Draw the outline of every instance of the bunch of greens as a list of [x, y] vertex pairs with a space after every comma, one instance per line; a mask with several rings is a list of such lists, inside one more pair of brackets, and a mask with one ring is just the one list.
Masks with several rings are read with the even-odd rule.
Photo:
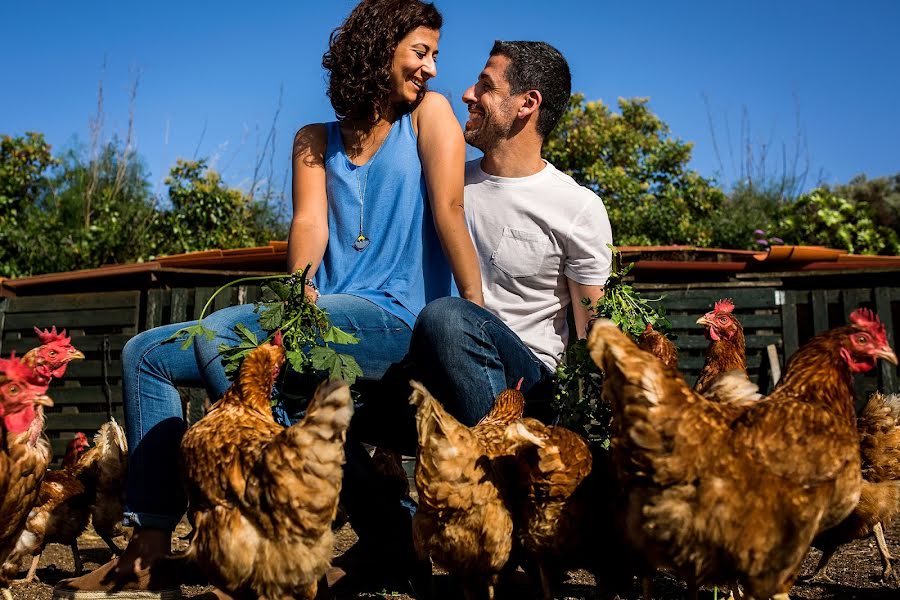
[[234, 379], [244, 358], [259, 345], [273, 339], [276, 331], [280, 330], [287, 360], [293, 370], [300, 374], [316, 374], [343, 379], [352, 385], [363, 372], [353, 357], [336, 351], [330, 344], [356, 344], [360, 340], [332, 325], [326, 312], [306, 297], [306, 276], [311, 266], [307, 265], [306, 269], [287, 275], [258, 276], [242, 278], [220, 287], [210, 298], [204, 306], [197, 324], [180, 329], [170, 339], [182, 340], [181, 349], [190, 348], [195, 336], [203, 336], [207, 339], [213, 339], [216, 333], [203, 326], [202, 320], [217, 294], [231, 286], [249, 281], [261, 281], [263, 301], [255, 304], [254, 312], [259, 314], [259, 323], [267, 335], [261, 340], [243, 324], [236, 324], [234, 331], [240, 341], [235, 347], [223, 343], [218, 347], [229, 379]]
[[[574, 430], [584, 432], [608, 441], [609, 435], [610, 407], [601, 400], [603, 374], [590, 357], [585, 338], [570, 343], [557, 367], [553, 406], [557, 413], [560, 424]], [[648, 323], [660, 331], [671, 326], [662, 303], [663, 297], [653, 300], [644, 299], [633, 287], [625, 282], [625, 277], [633, 267], [633, 263], [623, 267], [621, 251], [609, 244], [612, 254], [611, 273], [604, 288], [604, 294], [591, 309], [594, 317], [609, 318], [622, 330], [634, 337], [640, 336]], [[589, 306], [591, 301], [585, 298], [581, 304]]]
[[[624, 332], [635, 338], [644, 332], [647, 324], [661, 331], [670, 328], [671, 324], [665, 316], [665, 307], [661, 302], [665, 296], [652, 300], [644, 299], [632, 286], [625, 282], [625, 277], [633, 267], [633, 262], [623, 267], [621, 251], [608, 243], [612, 253], [611, 273], [605, 286], [603, 295], [592, 309], [595, 317], [609, 318]], [[590, 304], [590, 300], [582, 299], [582, 303], [586, 306]]]

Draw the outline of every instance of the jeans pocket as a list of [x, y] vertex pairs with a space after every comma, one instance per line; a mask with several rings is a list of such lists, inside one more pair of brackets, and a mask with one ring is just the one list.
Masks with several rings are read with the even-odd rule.
[[544, 233], [538, 232], [526, 231], [504, 227], [500, 241], [491, 256], [491, 261], [494, 266], [507, 275], [514, 278], [534, 276], [538, 274], [550, 247], [550, 241]]

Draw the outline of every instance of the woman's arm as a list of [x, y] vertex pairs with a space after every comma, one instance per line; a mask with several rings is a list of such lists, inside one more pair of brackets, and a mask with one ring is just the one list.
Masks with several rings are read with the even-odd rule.
[[327, 145], [327, 128], [321, 124], [313, 124], [303, 128], [295, 135], [292, 156], [292, 186], [293, 212], [288, 239], [287, 264], [288, 273], [304, 269], [308, 263], [313, 264], [307, 277], [312, 278], [323, 257], [329, 236], [324, 158]]
[[483, 305], [483, 299], [480, 269], [475, 250], [465, 220], [463, 193], [465, 161], [465, 144], [461, 129], [447, 100], [437, 93], [428, 93], [416, 110], [418, 129], [418, 146], [437, 232], [450, 265], [461, 296], [479, 305]]

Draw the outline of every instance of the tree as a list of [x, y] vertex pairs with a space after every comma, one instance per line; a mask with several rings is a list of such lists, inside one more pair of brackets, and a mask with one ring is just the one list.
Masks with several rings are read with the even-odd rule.
[[254, 201], [241, 191], [224, 185], [217, 173], [207, 167], [205, 160], [191, 161], [179, 159], [166, 180], [169, 190], [171, 209], [161, 213], [159, 222], [161, 242], [157, 253], [170, 254], [216, 248], [236, 248], [265, 244], [271, 239], [284, 239], [286, 232], [278, 220], [271, 217], [273, 212], [269, 203], [265, 201]]
[[543, 155], [558, 168], [569, 174], [579, 183], [595, 191], [603, 200], [607, 208], [617, 245], [680, 244], [710, 245], [716, 239], [709, 220], [726, 199], [724, 193], [711, 182], [687, 167], [691, 154], [691, 144], [669, 137], [669, 127], [650, 111], [644, 98], [618, 99], [619, 114], [613, 112], [601, 101], [585, 102], [582, 94], [573, 94], [568, 109], [558, 126], [545, 141]]
[[894, 230], [880, 223], [874, 207], [870, 203], [841, 195], [827, 187], [821, 187], [798, 198], [796, 202], [786, 205], [782, 215], [770, 230], [777, 233], [786, 243], [795, 244], [824, 245], [833, 248], [844, 249], [852, 253], [894, 255], [900, 254], [900, 238]]

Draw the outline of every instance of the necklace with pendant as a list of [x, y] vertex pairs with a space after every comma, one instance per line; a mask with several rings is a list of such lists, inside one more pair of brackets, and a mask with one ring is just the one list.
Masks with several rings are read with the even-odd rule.
[[363, 232], [364, 220], [363, 214], [364, 210], [364, 206], [365, 192], [367, 188], [367, 183], [371, 165], [371, 160], [366, 168], [365, 183], [364, 187], [360, 182], [360, 177], [359, 172], [361, 168], [355, 169], [360, 205], [359, 234], [352, 246], [356, 251], [361, 252], [367, 248], [371, 241]]
[[[394, 124], [391, 125], [382, 142], [366, 164], [358, 167], [355, 170], [360, 207], [359, 233], [352, 246], [357, 252], [362, 252], [370, 245], [371, 241], [364, 233], [364, 205], [367, 188], [368, 177], [374, 162], [380, 152], [381, 149], [385, 144]], [[361, 182], [359, 171], [365, 168], [365, 177]]]

